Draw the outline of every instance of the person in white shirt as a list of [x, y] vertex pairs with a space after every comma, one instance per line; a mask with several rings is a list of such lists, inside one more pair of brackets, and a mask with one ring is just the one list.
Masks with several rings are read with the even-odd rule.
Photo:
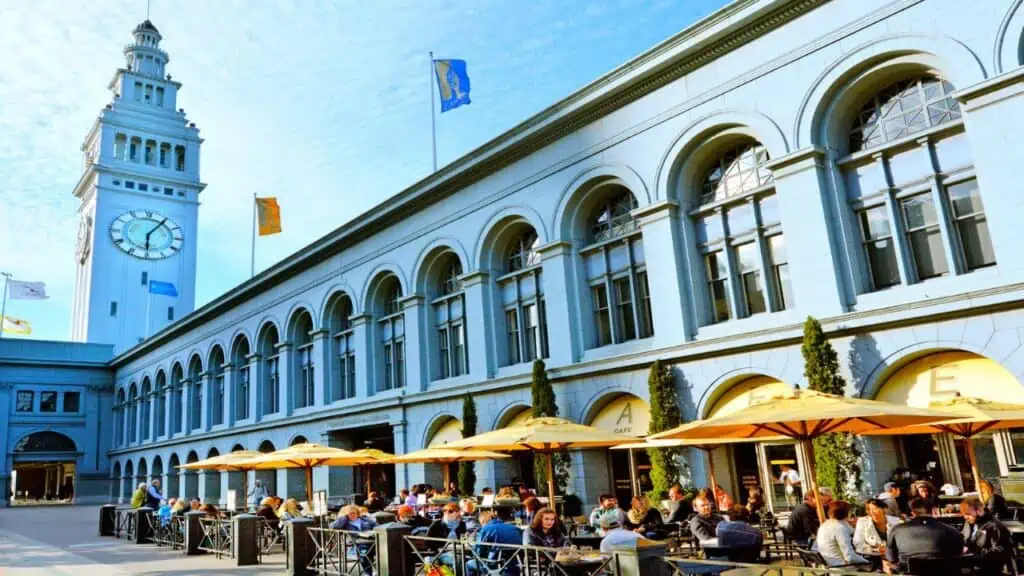
[[788, 506], [793, 507], [798, 499], [797, 489], [801, 484], [801, 480], [798, 472], [789, 465], [783, 464], [781, 467], [781, 473], [779, 477], [778, 482], [783, 484], [786, 496]]
[[604, 534], [600, 546], [600, 551], [605, 554], [611, 554], [614, 548], [622, 546], [629, 547], [635, 546], [636, 541], [646, 539], [645, 537], [637, 533], [622, 527], [622, 525], [614, 515], [604, 515], [601, 520], [601, 529]]
[[869, 561], [856, 552], [853, 545], [853, 532], [847, 520], [849, 512], [849, 505], [841, 501], [834, 501], [829, 504], [828, 511], [829, 519], [822, 523], [817, 532], [815, 547], [830, 567], [854, 565], [869, 565]]
[[900, 518], [887, 514], [887, 504], [877, 499], [870, 499], [866, 504], [866, 516], [858, 518], [854, 532], [853, 541], [855, 550], [860, 554], [884, 555], [886, 542], [891, 528], [899, 523]]

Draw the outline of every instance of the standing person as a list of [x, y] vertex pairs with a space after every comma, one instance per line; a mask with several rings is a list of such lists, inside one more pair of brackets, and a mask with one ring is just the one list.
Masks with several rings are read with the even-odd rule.
[[268, 491], [260, 479], [255, 479], [254, 486], [247, 496], [249, 502], [251, 502], [251, 508], [255, 510], [260, 506], [264, 499], [268, 497], [269, 495]]
[[144, 483], [140, 483], [134, 493], [131, 499], [131, 507], [135, 509], [140, 508], [145, 504], [146, 494], [147, 485]]
[[995, 492], [993, 485], [987, 480], [982, 479], [979, 483], [979, 490], [980, 498], [984, 505], [989, 515], [998, 520], [1007, 520], [1012, 519], [1012, 515], [1007, 507], [1005, 498], [1001, 495]]
[[880, 555], [884, 554], [889, 531], [900, 522], [899, 517], [888, 514], [889, 509], [886, 504], [877, 499], [871, 499], [865, 504], [866, 516], [858, 518], [854, 532], [853, 542], [855, 550], [861, 555]]
[[889, 515], [897, 517], [901, 517], [906, 514], [901, 502], [902, 488], [897, 482], [890, 481], [885, 483], [882, 491], [877, 497], [885, 506]]
[[[806, 547], [811, 537], [816, 535], [819, 527], [819, 523], [814, 492], [810, 491], [804, 495], [804, 502], [796, 506], [791, 512], [787, 527], [792, 541], [799, 546]], [[818, 493], [821, 499], [822, 508], [827, 510], [828, 506], [832, 499], [832, 492], [826, 487], [819, 487]]]
[[749, 486], [748, 491], [747, 502], [745, 506], [749, 516], [749, 522], [756, 525], [760, 524], [762, 511], [765, 507], [765, 503], [762, 490], [759, 486]]
[[[964, 546], [961, 534], [951, 527], [931, 517], [932, 504], [924, 498], [915, 498], [910, 501], [911, 519], [904, 523], [893, 527], [889, 532], [885, 555], [885, 571], [891, 574], [894, 568], [904, 568], [909, 558], [917, 557], [954, 560], [961, 556]], [[951, 561], [949, 574], [959, 573], [959, 565]]]
[[160, 491], [160, 479], [153, 479], [147, 491], [145, 502], [146, 507], [156, 511], [160, 506], [160, 502], [164, 499]]
[[534, 514], [532, 522], [524, 533], [524, 545], [554, 548], [562, 548], [567, 542], [564, 531], [554, 510], [546, 507], [540, 509]]
[[856, 552], [853, 542], [853, 532], [847, 520], [850, 506], [845, 502], [839, 501], [832, 501], [828, 507], [828, 519], [821, 524], [816, 534], [815, 545], [819, 553], [829, 566], [833, 567], [858, 564], [866, 566], [870, 562]]
[[978, 497], [970, 496], [961, 501], [960, 509], [965, 521], [962, 533], [966, 546], [964, 551], [974, 555], [977, 562], [975, 574], [982, 576], [997, 576], [1003, 574], [1003, 569], [1013, 561], [1014, 544], [1010, 532], [1002, 522], [994, 516]]
[[778, 482], [784, 485], [784, 489], [788, 506], [793, 507], [796, 503], [800, 495], [798, 489], [801, 485], [801, 479], [798, 472], [794, 468], [787, 464], [781, 465], [781, 471]]

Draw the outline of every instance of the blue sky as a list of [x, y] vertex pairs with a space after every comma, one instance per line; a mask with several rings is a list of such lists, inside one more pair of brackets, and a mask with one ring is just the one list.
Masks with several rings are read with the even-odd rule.
[[[438, 163], [451, 161], [727, 3], [723, 0], [533, 0], [396, 0], [350, 1], [152, 0], [151, 18], [164, 36], [162, 46], [170, 55], [169, 73], [184, 84], [178, 100], [206, 140], [202, 148], [201, 177], [209, 185], [200, 198], [197, 307], [248, 278], [251, 193], [278, 196], [285, 233], [258, 240], [257, 269], [268, 266], [427, 175], [431, 167], [428, 51], [440, 58], [467, 59], [474, 103], [438, 117]], [[77, 200], [70, 194], [81, 173], [80, 142], [110, 95], [106, 88], [116, 68], [124, 64], [122, 49], [135, 25], [145, 17], [145, 0], [94, 0], [90, 2], [0, 0], [0, 270], [14, 273], [17, 279], [46, 281], [52, 298], [44, 302], [9, 302], [8, 313], [33, 322], [33, 338], [67, 339], [70, 335]]]

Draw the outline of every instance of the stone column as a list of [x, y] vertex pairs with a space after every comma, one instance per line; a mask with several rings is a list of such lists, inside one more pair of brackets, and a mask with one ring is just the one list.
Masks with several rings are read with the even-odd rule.
[[165, 437], [169, 438], [174, 434], [172, 433], [173, 427], [173, 397], [176, 392], [173, 387], [167, 386], [164, 391], [165, 397], [164, 411], [165, 423]]
[[462, 276], [465, 298], [464, 322], [469, 374], [478, 379], [490, 378], [494, 374], [496, 363], [494, 340], [488, 323], [494, 320], [489, 312], [492, 308], [490, 301], [489, 276], [486, 272], [474, 272]]
[[230, 427], [234, 425], [235, 419], [236, 385], [236, 370], [234, 364], [225, 364], [223, 368], [223, 375], [224, 387], [221, 405], [222, 412], [221, 423]]
[[1024, 120], [1024, 67], [1019, 67], [970, 87], [962, 87], [955, 95], [960, 101], [966, 127], [966, 133], [999, 271], [1000, 283], [1020, 282], [1024, 277], [1024, 252], [1018, 248], [1024, 244], [1024, 226], [1020, 225], [1019, 216], [1024, 210], [1024, 197], [1020, 192], [1020, 166], [1019, 127]]
[[375, 388], [374, 384], [375, 350], [372, 339], [373, 330], [372, 317], [368, 314], [361, 314], [350, 317], [353, 334], [352, 338], [356, 351], [356, 368], [355, 383], [357, 399], [364, 399], [371, 395]]
[[192, 409], [191, 407], [192, 401], [191, 386], [194, 384], [188, 379], [181, 380], [181, 395], [182, 399], [181, 406], [182, 430], [181, 434], [186, 436], [191, 434], [191, 424], [190, 417]]
[[424, 391], [430, 376], [426, 371], [426, 360], [428, 352], [423, 336], [423, 328], [425, 324], [423, 298], [421, 294], [412, 294], [400, 300], [404, 314], [404, 348], [405, 386], [410, 393]]
[[850, 298], [843, 280], [849, 277], [846, 259], [832, 247], [846, 245], [840, 229], [842, 223], [833, 215], [826, 198], [826, 159], [823, 151], [815, 148], [806, 148], [769, 162], [769, 166], [774, 176], [794, 300], [801, 314], [819, 317], [830, 317], [843, 313]]
[[278, 397], [279, 407], [278, 414], [282, 417], [286, 417], [292, 414], [294, 393], [292, 389], [295, 380], [293, 372], [294, 368], [294, 359], [292, 353], [293, 348], [290, 342], [282, 342], [275, 347], [278, 354], [278, 364], [279, 384]]
[[200, 381], [199, 385], [202, 392], [202, 396], [199, 408], [200, 412], [200, 421], [199, 430], [204, 431], [209, 431], [212, 419], [213, 399], [213, 372], [209, 370], [199, 374]]
[[[407, 423], [404, 421], [392, 423], [394, 450], [395, 455], [399, 455], [407, 453], [406, 434]], [[409, 487], [408, 466], [404, 464], [395, 464], [395, 476], [396, 490]]]
[[573, 265], [574, 257], [571, 242], [559, 241], [539, 247], [538, 251], [541, 255], [549, 349], [548, 366], [562, 366], [572, 364], [580, 357], [583, 347], [577, 324], [575, 311], [578, 304], [578, 291], [573, 284]]
[[262, 393], [263, 369], [260, 354], [249, 354], [245, 359], [249, 366], [248, 415], [249, 422], [258, 422], [260, 419], [260, 411], [262, 407], [260, 400]]
[[681, 251], [682, 242], [677, 203], [673, 201], [664, 201], [633, 211], [641, 225], [645, 261], [655, 263], [648, 267], [647, 279], [649, 284], [654, 332], [655, 348], [679, 344], [691, 339], [696, 322], [686, 314], [686, 284], [680, 282], [681, 275], [687, 275], [691, 272], [685, 266]]
[[321, 329], [311, 333], [312, 341], [312, 355], [314, 366], [314, 406], [323, 406], [327, 404], [330, 397], [328, 388], [330, 381], [327, 374], [331, 366], [329, 352], [330, 346], [329, 331]]

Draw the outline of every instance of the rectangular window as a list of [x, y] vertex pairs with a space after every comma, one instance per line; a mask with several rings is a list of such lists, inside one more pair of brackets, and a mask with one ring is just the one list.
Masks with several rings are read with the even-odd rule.
[[114, 179], [113, 178], [112, 183], [114, 186], [120, 186], [121, 184], [121, 180], [119, 179]]
[[650, 291], [646, 272], [639, 272], [636, 276], [636, 282], [639, 295], [639, 300], [638, 304], [641, 316], [640, 337], [644, 338], [652, 336], [654, 333], [653, 318], [651, 304]]
[[170, 164], [170, 148], [169, 144], [164, 143], [160, 145], [159, 158], [159, 165], [164, 168], [169, 168]]
[[404, 386], [404, 346], [402, 340], [394, 343], [395, 351], [395, 387], [399, 388]]
[[267, 399], [265, 413], [277, 413], [279, 409], [279, 387], [278, 356], [272, 356], [267, 361], [267, 365], [269, 385], [267, 388]]
[[711, 299], [712, 311], [712, 321], [717, 323], [728, 320], [731, 315], [728, 294], [727, 268], [723, 251], [705, 253], [705, 261], [709, 295]]
[[175, 146], [175, 167], [177, 171], [185, 171], [185, 146]]
[[597, 346], [604, 346], [612, 343], [612, 338], [610, 324], [610, 314], [606, 286], [603, 284], [592, 286], [592, 296], [594, 316], [594, 323], [596, 334]]
[[32, 412], [33, 410], [34, 395], [33, 391], [18, 391], [16, 399], [16, 412]]
[[145, 183], [139, 183], [138, 188], [141, 191], [148, 191], [148, 185]]
[[862, 210], [859, 214], [861, 224], [862, 240], [869, 269], [873, 289], [878, 290], [899, 284], [900, 277], [892, 235], [888, 217], [885, 205]]
[[117, 302], [115, 301], [111, 301], [110, 304], [110, 308], [109, 310], [110, 316], [115, 317], [117, 316]]
[[147, 84], [145, 87], [145, 91], [144, 100], [147, 102], [151, 102], [153, 97], [153, 85]]
[[775, 296], [774, 309], [777, 311], [785, 309], [793, 305], [792, 290], [788, 270], [788, 260], [786, 252], [784, 236], [780, 234], [767, 238], [768, 242], [770, 261], [770, 267], [775, 290]]
[[135, 182], [133, 181], [125, 181], [125, 183], [124, 187], [127, 189], [135, 189]]
[[134, 82], [134, 100], [141, 103], [143, 90], [143, 86], [141, 82]]
[[466, 360], [466, 352], [464, 326], [463, 324], [458, 324], [453, 327], [454, 346], [453, 371], [453, 376], [459, 376], [467, 373]]
[[[129, 160], [137, 162], [139, 159], [139, 143], [132, 141], [129, 146]], [[132, 188], [135, 186], [131, 186]]]
[[506, 319], [508, 361], [509, 364], [515, 364], [521, 362], [520, 351], [520, 336], [517, 310], [513, 309], [505, 312]]
[[143, 285], [144, 286], [148, 284], [148, 272], [144, 271], [142, 272], [141, 273], [141, 285]]
[[44, 412], [48, 413], [57, 411], [57, 392], [53, 391], [45, 391], [40, 393], [40, 412]]
[[537, 353], [539, 348], [538, 339], [538, 323], [537, 306], [533, 304], [523, 306], [523, 312], [525, 327], [525, 361], [530, 361], [534, 360], [538, 357]]
[[439, 377], [442, 379], [447, 378], [451, 375], [450, 372], [449, 339], [448, 329], [441, 329], [438, 333], [439, 358], [440, 362], [439, 368], [440, 372]]
[[759, 251], [756, 243], [751, 242], [737, 246], [735, 250], [735, 259], [739, 269], [739, 275], [744, 297], [744, 303], [746, 307], [746, 316], [766, 312], [766, 300], [764, 294], [764, 289], [758, 269]]
[[973, 179], [947, 187], [947, 192], [956, 229], [960, 241], [964, 262], [968, 270], [994, 265], [996, 262], [982, 202], [976, 180]]
[[618, 278], [614, 282], [616, 297], [617, 316], [618, 326], [620, 330], [619, 341], [628, 341], [636, 338], [636, 328], [635, 319], [633, 314], [632, 291], [630, 284], [630, 278]]
[[64, 396], [62, 412], [66, 413], [78, 413], [80, 410], [80, 392], [65, 392]]
[[356, 393], [356, 361], [354, 353], [350, 353], [347, 357], [347, 371], [348, 375], [346, 380], [345, 397], [350, 398], [355, 397]]
[[173, 321], [174, 319], [174, 308], [173, 306], [169, 306], [167, 310], [167, 320], [169, 321]]
[[174, 192], [173, 188], [166, 187], [162, 190], [165, 195], [172, 196]]
[[385, 344], [383, 352], [384, 352], [384, 389], [389, 390], [394, 387], [393, 374], [394, 367], [393, 364], [393, 352], [391, 344]]
[[944, 248], [935, 208], [930, 194], [928, 193], [901, 200], [900, 206], [903, 217], [907, 239], [911, 249], [918, 279], [923, 280], [945, 275], [948, 271]]
[[164, 102], [164, 92], [165, 92], [163, 87], [156, 87], [156, 105], [163, 108]]

